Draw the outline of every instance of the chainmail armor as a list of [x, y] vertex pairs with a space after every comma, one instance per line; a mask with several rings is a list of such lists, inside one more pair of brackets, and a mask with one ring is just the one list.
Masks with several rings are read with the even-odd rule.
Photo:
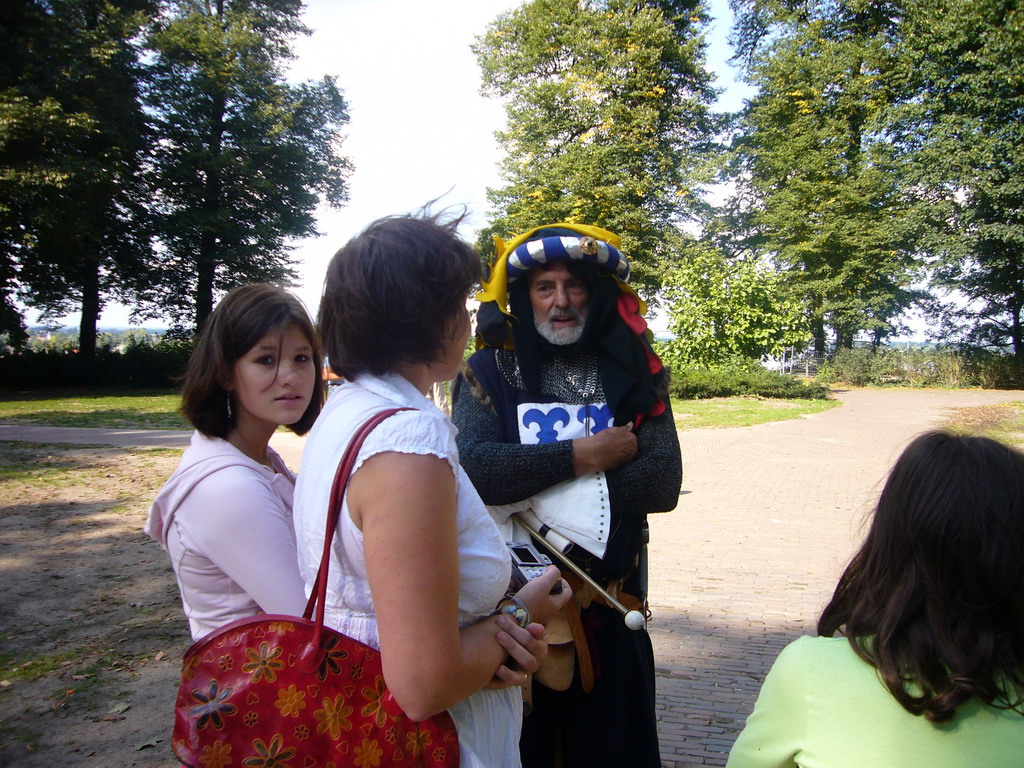
[[[543, 358], [541, 362], [541, 394], [571, 405], [603, 402], [605, 398], [598, 367], [597, 355], [591, 351], [583, 351], [569, 357], [553, 356]], [[526, 389], [514, 352], [510, 350], [497, 350], [496, 355], [497, 367], [511, 387], [521, 391]]]

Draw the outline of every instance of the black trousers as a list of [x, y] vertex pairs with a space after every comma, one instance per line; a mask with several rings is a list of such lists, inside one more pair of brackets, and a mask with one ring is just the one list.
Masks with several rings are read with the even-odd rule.
[[532, 710], [525, 720], [520, 742], [523, 768], [554, 768], [556, 754], [564, 755], [564, 768], [657, 768], [661, 767], [655, 711], [654, 659], [650, 638], [645, 630], [629, 630], [616, 610], [594, 603], [580, 615], [590, 640], [595, 676], [594, 690], [588, 695], [581, 690], [578, 670], [569, 689], [563, 692], [554, 691], [534, 681]]

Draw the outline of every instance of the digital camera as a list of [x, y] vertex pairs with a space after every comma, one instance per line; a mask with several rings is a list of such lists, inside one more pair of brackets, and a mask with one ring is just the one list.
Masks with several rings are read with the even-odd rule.
[[517, 590], [529, 580], [539, 577], [552, 563], [549, 557], [539, 552], [531, 542], [506, 542], [511, 555], [513, 567], [512, 572], [512, 590]]

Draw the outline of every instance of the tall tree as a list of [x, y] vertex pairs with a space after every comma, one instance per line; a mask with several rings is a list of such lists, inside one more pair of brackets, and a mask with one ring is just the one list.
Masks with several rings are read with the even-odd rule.
[[137, 52], [133, 43], [151, 5], [148, 0], [16, 0], [4, 7], [0, 57], [0, 134], [0, 260], [0, 289], [6, 326], [21, 324], [14, 301], [15, 290], [25, 301], [51, 315], [61, 315], [76, 308], [81, 309], [80, 350], [89, 356], [95, 348], [97, 319], [107, 298], [122, 296], [130, 279], [138, 275], [148, 253], [143, 203], [145, 196], [138, 184], [140, 165], [146, 149], [146, 130], [138, 94]]
[[746, 243], [785, 266], [789, 280], [803, 294], [818, 350], [825, 346], [826, 327], [833, 329], [838, 346], [850, 346], [857, 332], [868, 331], [878, 340], [899, 329], [899, 317], [920, 295], [912, 286], [919, 270], [907, 224], [907, 187], [886, 135], [888, 111], [896, 99], [893, 79], [895, 34], [899, 15], [896, 3], [883, 0], [734, 0], [737, 19], [734, 40], [748, 80], [759, 89], [743, 114], [736, 150], [735, 176], [743, 205]]
[[24, 319], [17, 301], [19, 262], [27, 244], [26, 226], [30, 219], [28, 211], [38, 189], [45, 186], [44, 170], [37, 156], [29, 157], [29, 150], [37, 144], [29, 138], [39, 134], [43, 125], [59, 126], [59, 106], [52, 102], [47, 104], [26, 95], [27, 85], [24, 81], [34, 65], [28, 41], [41, 39], [45, 23], [45, 15], [41, 7], [32, 2], [12, 3], [0, 6], [0, 334], [5, 335], [13, 347], [21, 347], [27, 339]]
[[619, 234], [636, 267], [634, 277], [649, 285], [657, 285], [660, 265], [676, 257], [665, 244], [679, 222], [697, 217], [702, 209], [700, 185], [711, 178], [711, 164], [720, 120], [710, 109], [716, 94], [706, 65], [702, 32], [708, 16], [701, 0], [656, 1], [616, 0], [532, 0], [494, 20], [474, 47], [483, 75], [484, 93], [504, 100], [507, 118], [497, 138], [507, 154], [502, 169], [505, 186], [488, 191], [493, 211], [492, 225], [481, 235], [480, 248], [490, 251], [490, 233], [508, 235], [551, 221], [566, 220], [603, 226]]
[[933, 314], [947, 340], [1011, 347], [1017, 357], [1024, 358], [1024, 85], [1024, 9], [1013, 0], [906, 0], [899, 60], [905, 73], [906, 99], [894, 122], [894, 132], [916, 171], [915, 183], [921, 191], [920, 221], [925, 243], [934, 257], [934, 284], [939, 290], [960, 300], [938, 304]]
[[314, 212], [320, 198], [337, 207], [345, 201], [348, 161], [338, 154], [341, 128], [347, 123], [346, 103], [332, 78], [292, 85], [285, 80], [282, 67], [291, 56], [290, 42], [296, 34], [309, 33], [300, 23], [301, 0], [171, 0], [148, 41], [153, 53], [153, 76], [147, 98], [160, 138], [155, 155], [154, 170], [163, 265], [159, 282], [148, 294], [151, 311], [175, 318], [180, 325], [201, 325], [212, 309], [215, 295], [236, 285], [259, 280], [286, 283], [295, 276], [289, 263], [290, 239], [316, 234]]

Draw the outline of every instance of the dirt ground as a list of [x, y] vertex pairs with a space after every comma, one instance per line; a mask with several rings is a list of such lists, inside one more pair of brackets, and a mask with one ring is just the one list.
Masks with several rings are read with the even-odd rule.
[[180, 451], [0, 442], [0, 766], [27, 768], [61, 768], [79, 766], [171, 768], [178, 765], [169, 748], [174, 699], [182, 655], [190, 640], [167, 554], [141, 531], [150, 499], [177, 464]]

